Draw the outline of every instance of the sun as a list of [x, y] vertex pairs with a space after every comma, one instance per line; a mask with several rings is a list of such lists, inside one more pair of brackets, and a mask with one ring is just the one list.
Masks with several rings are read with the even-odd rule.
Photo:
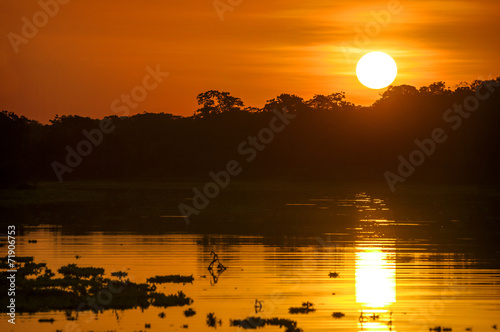
[[372, 89], [381, 89], [390, 85], [395, 79], [397, 75], [397, 66], [392, 57], [385, 53], [381, 52], [372, 52], [363, 56], [359, 61], [357, 65], [356, 72], [359, 81], [365, 86]]

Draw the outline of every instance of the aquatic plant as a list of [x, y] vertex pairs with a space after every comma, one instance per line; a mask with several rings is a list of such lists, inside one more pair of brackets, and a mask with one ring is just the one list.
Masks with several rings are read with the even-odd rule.
[[191, 304], [193, 302], [191, 298], [187, 297], [181, 290], [177, 294], [167, 295], [160, 293], [152, 293], [152, 300], [151, 302], [153, 306], [161, 307], [178, 306], [182, 306]]
[[438, 327], [430, 328], [429, 327], [429, 331], [442, 332], [448, 332], [452, 331], [452, 328], [437, 326]]
[[188, 308], [190, 309], [184, 311], [184, 315], [187, 317], [190, 317], [195, 315], [196, 313], [192, 308]]
[[189, 276], [173, 275], [168, 275], [164, 276], [157, 276], [150, 278], [146, 279], [148, 283], [192, 283], [194, 280], [193, 275]]
[[14, 264], [15, 269], [19, 268], [19, 267], [21, 263], [25, 263], [32, 262], [34, 258], [31, 256], [24, 257], [22, 256], [11, 257], [9, 261], [9, 256], [3, 256], [5, 257], [0, 257], [0, 269], [10, 269], [14, 268], [8, 264]]
[[118, 272], [113, 272], [112, 271], [111, 276], [114, 276], [120, 278], [126, 277], [128, 274], [127, 272], [121, 271], [116, 271]]
[[292, 314], [297, 314], [302, 313], [306, 314], [310, 312], [314, 312], [316, 310], [313, 308], [314, 304], [309, 302], [304, 302], [302, 305], [302, 307], [290, 307], [289, 309], [289, 313]]
[[17, 256], [19, 257], [15, 257], [15, 261], [19, 263], [25, 263], [32, 262], [34, 261], [34, 257], [32, 256], [21, 256], [23, 257]]
[[62, 267], [57, 270], [58, 272], [62, 274], [66, 277], [76, 277], [85, 278], [96, 277], [104, 274], [104, 269], [102, 268], [88, 267], [79, 267], [75, 264], [69, 264], [67, 265]]
[[46, 268], [46, 263], [35, 263], [31, 261], [29, 261], [24, 263], [23, 267], [18, 269], [17, 275], [19, 278], [23, 278], [30, 275], [37, 275], [43, 271], [41, 270]]
[[345, 314], [341, 312], [334, 312], [332, 315], [333, 317], [338, 319], [346, 316], [345, 315]]
[[[47, 268], [45, 263], [38, 264], [30, 257], [19, 260], [23, 263], [18, 263], [18, 276], [32, 276], [28, 278], [18, 277], [16, 287], [16, 309], [26, 313], [60, 310], [68, 310], [66, 319], [72, 320], [70, 311], [74, 309], [100, 311], [106, 309], [130, 309], [138, 307], [146, 308], [151, 305], [158, 306], [181, 306], [193, 303], [191, 299], [182, 292], [170, 295], [155, 292], [156, 287], [147, 283], [141, 284], [134, 283], [127, 280], [113, 280], [103, 277], [104, 269], [93, 267], [79, 267], [74, 264], [70, 264], [57, 270], [64, 276], [58, 278], [51, 270]], [[86, 305], [82, 308], [81, 303], [88, 303], [89, 298], [99, 299], [105, 292], [112, 294], [105, 302], [93, 307]], [[6, 288], [8, 283], [6, 267], [0, 274], [0, 288]], [[8, 312], [8, 297], [0, 297], [0, 312]], [[118, 290], [111, 293], [110, 290]]]
[[216, 327], [217, 324], [222, 325], [222, 322], [219, 318], [218, 322], [217, 319], [214, 313], [210, 313], [206, 315], [208, 316], [207, 317], [206, 322], [207, 326], [212, 327]]
[[297, 327], [297, 322], [292, 320], [286, 319], [273, 318], [269, 319], [263, 319], [259, 317], [249, 317], [243, 320], [230, 320], [230, 326], [239, 327], [246, 329], [254, 329], [264, 327], [267, 325], [272, 326], [278, 326], [281, 328], [285, 327], [287, 332], [302, 332], [303, 330]]

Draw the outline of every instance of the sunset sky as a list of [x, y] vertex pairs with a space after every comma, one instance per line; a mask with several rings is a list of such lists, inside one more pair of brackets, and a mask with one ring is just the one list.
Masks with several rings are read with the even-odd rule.
[[[38, 1], [1, 0], [0, 6], [0, 107], [45, 123], [57, 114], [101, 117], [114, 114], [111, 104], [123, 94], [129, 94], [134, 87], [142, 85], [148, 66], [169, 73], [129, 114], [146, 111], [190, 115], [197, 109], [196, 94], [212, 89], [226, 91], [242, 99], [246, 106], [262, 107], [266, 101], [282, 93], [294, 93], [308, 100], [314, 95], [345, 91], [349, 101], [370, 106], [382, 90], [371, 90], [361, 85], [355, 75], [356, 63], [362, 55], [371, 51], [382, 51], [391, 55], [398, 64], [399, 73], [394, 84], [427, 85], [436, 81], [445, 81], [451, 88], [461, 81], [500, 76], [500, 50], [498, 20], [500, 16], [500, 2], [496, 0], [462, 1], [400, 0], [400, 11], [391, 15], [389, 24], [379, 24], [367, 39], [361, 36], [368, 22], [376, 22], [372, 13], [390, 10], [392, 1], [360, 0], [285, 0], [265, 1], [259, 0], [221, 0], [215, 3], [232, 8], [222, 13], [217, 11], [212, 0], [171, 1], [167, 0], [132, 1], [128, 0], [73, 0], [59, 6], [59, 11], [44, 24], [42, 15], [36, 15], [42, 9]], [[41, 21], [38, 34], [13, 48], [12, 33], [23, 37], [24, 16], [31, 23], [34, 15]], [[41, 0], [50, 3], [56, 0]]]

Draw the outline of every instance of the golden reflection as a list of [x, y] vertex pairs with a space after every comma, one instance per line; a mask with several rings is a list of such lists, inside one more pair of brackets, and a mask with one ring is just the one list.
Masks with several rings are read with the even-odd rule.
[[356, 302], [361, 304], [359, 320], [361, 329], [365, 331], [388, 331], [393, 330], [392, 321], [392, 312], [389, 305], [396, 302], [396, 268], [394, 254], [383, 250], [382, 248], [369, 246], [371, 247], [358, 247], [356, 254], [356, 269], [355, 273], [356, 287]]

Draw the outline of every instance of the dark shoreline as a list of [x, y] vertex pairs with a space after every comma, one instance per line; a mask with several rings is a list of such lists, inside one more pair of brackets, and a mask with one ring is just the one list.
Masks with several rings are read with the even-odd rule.
[[191, 216], [188, 224], [181, 216], [178, 207], [180, 203], [192, 204], [193, 188], [203, 188], [204, 182], [66, 182], [63, 183], [42, 183], [34, 190], [0, 190], [0, 226], [12, 224], [33, 226], [43, 224], [62, 225], [65, 230], [82, 233], [99, 230], [112, 231], [129, 231], [143, 233], [179, 232], [184, 233], [260, 235], [276, 236], [297, 235], [312, 236], [341, 231], [359, 221], [360, 216], [354, 209], [338, 207], [337, 201], [364, 192], [376, 199], [382, 199], [387, 203], [389, 218], [395, 221], [410, 221], [427, 223], [429, 227], [424, 235], [444, 239], [480, 237], [500, 238], [500, 214], [495, 210], [500, 204], [500, 189], [493, 186], [403, 186], [393, 194], [384, 184], [353, 185], [326, 183], [254, 182], [233, 182], [210, 201], [206, 208]]

